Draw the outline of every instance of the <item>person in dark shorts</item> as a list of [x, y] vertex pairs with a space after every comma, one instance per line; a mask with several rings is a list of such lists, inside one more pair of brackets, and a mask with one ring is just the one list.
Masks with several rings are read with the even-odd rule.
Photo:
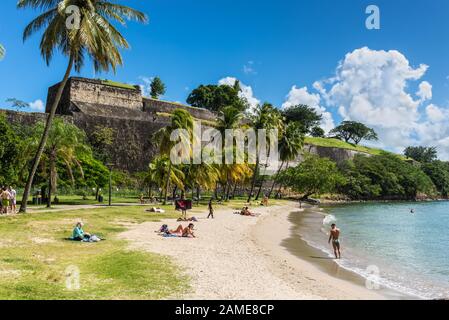
[[214, 218], [214, 210], [212, 204], [213, 199], [211, 198], [208, 204], [209, 215], [208, 213], [207, 219], [209, 219], [211, 217], [213, 220]]
[[340, 247], [340, 241], [339, 239], [340, 231], [341, 230], [336, 227], [336, 224], [332, 224], [328, 241], [329, 244], [332, 240], [332, 244], [336, 260], [341, 258]]

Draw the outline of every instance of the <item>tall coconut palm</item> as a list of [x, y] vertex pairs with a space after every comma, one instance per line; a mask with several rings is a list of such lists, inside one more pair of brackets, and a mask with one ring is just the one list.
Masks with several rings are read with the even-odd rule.
[[[243, 113], [233, 106], [229, 106], [222, 109], [217, 120], [217, 128], [220, 132], [222, 136], [223, 141], [222, 142], [224, 146], [225, 140], [225, 136], [226, 130], [238, 128], [242, 123]], [[231, 164], [226, 164], [223, 162], [220, 169], [221, 172], [220, 177], [220, 183], [223, 187], [223, 196], [227, 200], [229, 197], [229, 191], [231, 187], [231, 181], [230, 176], [233, 170], [237, 170], [238, 167], [234, 166]], [[234, 147], [230, 147], [231, 152], [232, 151], [235, 153]]]
[[[255, 130], [263, 129], [267, 130], [278, 129], [282, 128], [283, 124], [282, 117], [278, 109], [277, 109], [272, 105], [268, 103], [265, 103], [261, 106], [257, 106], [255, 113], [252, 118], [252, 125]], [[250, 191], [248, 197], [248, 202], [250, 202], [253, 194], [257, 177], [259, 171], [260, 161], [260, 156], [259, 152], [262, 150], [258, 150], [256, 154], [256, 162], [253, 174]], [[261, 188], [260, 187], [256, 200], [259, 195]]]
[[[156, 133], [156, 137], [159, 142], [160, 150], [161, 154], [163, 154], [169, 157], [172, 149], [178, 141], [171, 141], [170, 136], [173, 131], [179, 129], [185, 129], [188, 135], [187, 137], [183, 137], [180, 139], [188, 139], [188, 141], [191, 141], [193, 130], [193, 118], [189, 112], [185, 110], [181, 109], [176, 109], [171, 115], [171, 121], [170, 125], [166, 127], [161, 129]], [[168, 175], [166, 177], [165, 189], [164, 198], [164, 204], [168, 203], [167, 202], [168, 196], [168, 191], [170, 183], [169, 179], [171, 175], [171, 171], [173, 166], [171, 161], [169, 161]]]
[[[43, 155], [44, 161], [40, 164], [48, 164], [48, 168], [44, 166], [44, 171], [48, 171], [48, 178], [49, 186], [47, 207], [51, 207], [51, 201], [52, 195], [56, 190], [57, 186], [58, 168], [57, 163], [62, 163], [67, 171], [69, 178], [74, 186], [75, 180], [72, 168], [77, 166], [82, 176], [84, 177], [83, 169], [79, 157], [90, 151], [86, 144], [86, 137], [84, 132], [72, 124], [66, 124], [60, 119], [55, 119], [50, 130], [48, 140]], [[36, 131], [38, 139], [42, 134], [44, 127], [43, 123], [37, 125]]]
[[[38, 31], [43, 30], [40, 46], [41, 55], [49, 65], [57, 49], [68, 58], [68, 65], [63, 78], [59, 86], [47, 118], [46, 125], [33, 161], [23, 195], [20, 212], [26, 212], [29, 194], [37, 168], [44, 150], [57, 107], [59, 103], [65, 86], [73, 67], [78, 73], [84, 65], [86, 57], [91, 58], [96, 71], [115, 71], [117, 66], [122, 65], [123, 61], [119, 49], [129, 47], [128, 42], [112, 24], [111, 21], [115, 21], [124, 25], [126, 20], [135, 20], [141, 22], [148, 22], [145, 14], [131, 8], [105, 0], [19, 0], [17, 5], [19, 9], [31, 8], [43, 11], [40, 15], [28, 24], [24, 31], [23, 36], [24, 41]], [[79, 12], [74, 15], [72, 8], [77, 8]], [[77, 23], [67, 23], [72, 20]]]
[[149, 166], [147, 178], [148, 182], [158, 185], [165, 190], [165, 184], [167, 183], [176, 185], [179, 189], [184, 189], [184, 184], [183, 182], [185, 177], [184, 173], [180, 169], [173, 165], [169, 170], [170, 165], [170, 161], [169, 156], [163, 155], [157, 157], [153, 159]]
[[303, 147], [304, 141], [304, 137], [301, 128], [296, 122], [292, 122], [287, 124], [279, 142], [279, 155], [281, 162], [269, 192], [268, 197], [270, 197], [272, 193], [279, 176], [279, 174], [283, 167], [286, 162], [291, 161], [298, 157]]
[[197, 204], [199, 204], [200, 196], [201, 189], [212, 190], [216, 186], [216, 182], [218, 181], [220, 173], [219, 167], [215, 165], [202, 162], [201, 164], [194, 164], [185, 166], [186, 176], [188, 184], [192, 191], [192, 198], [194, 198], [194, 192], [196, 188], [196, 192]]

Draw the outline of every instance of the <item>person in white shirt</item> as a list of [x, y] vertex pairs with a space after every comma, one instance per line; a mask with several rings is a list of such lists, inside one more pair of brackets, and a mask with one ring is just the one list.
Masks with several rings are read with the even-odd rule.
[[11, 186], [9, 187], [10, 199], [10, 205], [11, 211], [14, 215], [16, 212], [16, 203], [17, 191]]

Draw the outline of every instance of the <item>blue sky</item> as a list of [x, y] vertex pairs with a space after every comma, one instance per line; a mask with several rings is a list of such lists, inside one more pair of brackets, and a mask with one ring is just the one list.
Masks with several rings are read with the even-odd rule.
[[[449, 45], [447, 38], [449, 27], [449, 0], [414, 1], [406, 0], [340, 0], [289, 0], [277, 1], [253, 0], [231, 1], [197, 0], [121, 0], [122, 4], [128, 4], [147, 13], [151, 19], [148, 25], [129, 23], [122, 31], [133, 48], [123, 52], [125, 65], [114, 74], [93, 75], [91, 64], [86, 64], [80, 76], [104, 78], [138, 84], [144, 83], [142, 79], [159, 75], [168, 86], [165, 99], [184, 102], [189, 92], [200, 84], [216, 83], [226, 77], [235, 77], [252, 90], [252, 95], [260, 101], [268, 101], [280, 107], [288, 100], [287, 96], [294, 85], [298, 89], [307, 86], [308, 97], [319, 98], [318, 104], [337, 124], [342, 118], [365, 120], [362, 115], [355, 114], [360, 108], [349, 110], [355, 101], [360, 101], [360, 96], [353, 92], [344, 92], [351, 97], [331, 92], [336, 89], [332, 79], [340, 62], [344, 60], [346, 55], [366, 46], [370, 50], [363, 52], [355, 73], [364, 72], [366, 66], [372, 63], [371, 57], [376, 56], [387, 64], [395, 64], [397, 55], [382, 56], [381, 51], [397, 50], [407, 61], [411, 70], [418, 70], [422, 63], [429, 67], [417, 76], [400, 76], [400, 93], [410, 94], [414, 103], [420, 99], [416, 94], [423, 80], [431, 85], [431, 98], [427, 95], [413, 111], [416, 117], [408, 120], [406, 136], [409, 143], [419, 143], [434, 139], [440, 141], [444, 152], [447, 135], [429, 137], [430, 119], [445, 118], [448, 105]], [[47, 87], [59, 81], [63, 74], [67, 59], [57, 56], [48, 68], [41, 58], [38, 50], [39, 36], [35, 37], [23, 44], [21, 37], [24, 27], [38, 12], [20, 11], [15, 9], [16, 0], [2, 0], [0, 6], [0, 42], [7, 48], [7, 56], [0, 64], [0, 107], [5, 99], [13, 97], [29, 102], [40, 100], [45, 101]], [[367, 30], [365, 26], [365, 8], [370, 4], [378, 5], [381, 13], [381, 30]], [[401, 68], [381, 71], [383, 79], [386, 73], [393, 73], [382, 89], [392, 93], [389, 87], [399, 86], [394, 73], [400, 73]], [[390, 148], [401, 148], [402, 136], [388, 142]], [[312, 85], [317, 81], [324, 81], [326, 92], [318, 92]], [[380, 130], [390, 131], [382, 126], [382, 118], [368, 123]], [[388, 107], [400, 110], [407, 107], [390, 99]], [[423, 132], [412, 131], [417, 124], [427, 125]], [[347, 84], [341, 74], [336, 86]], [[376, 99], [372, 93], [366, 100]], [[371, 85], [365, 81], [362, 85]]]

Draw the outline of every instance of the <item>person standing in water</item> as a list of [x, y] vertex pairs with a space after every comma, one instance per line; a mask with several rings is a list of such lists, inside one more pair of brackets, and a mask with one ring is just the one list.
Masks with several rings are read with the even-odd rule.
[[340, 231], [341, 230], [336, 227], [336, 224], [332, 224], [328, 241], [329, 244], [332, 240], [332, 244], [336, 260], [341, 258], [340, 247], [340, 240], [339, 242]]

